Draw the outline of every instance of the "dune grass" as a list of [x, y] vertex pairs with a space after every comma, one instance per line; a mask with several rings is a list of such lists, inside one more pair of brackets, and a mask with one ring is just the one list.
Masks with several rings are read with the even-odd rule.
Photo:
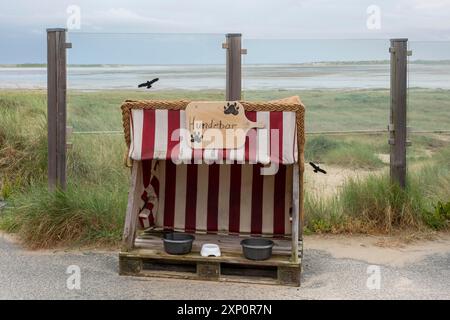
[[[450, 147], [442, 150], [431, 160], [426, 163], [420, 168], [408, 174], [407, 188], [403, 190], [397, 185], [391, 184], [387, 175], [373, 175], [363, 179], [348, 179], [337, 194], [327, 200], [307, 193], [305, 199], [305, 204], [308, 230], [315, 232], [377, 232], [388, 233], [396, 229], [408, 228], [417, 229], [448, 229], [450, 225], [450, 201]], [[439, 204], [443, 208], [436, 208]]]
[[67, 245], [72, 246], [93, 244], [102, 245], [115, 244], [120, 240], [126, 203], [127, 188], [117, 185], [113, 186], [93, 185], [88, 186], [71, 183], [66, 192], [48, 192], [46, 184], [31, 184], [25, 192], [13, 194], [10, 200], [11, 207], [0, 221], [0, 228], [10, 232], [18, 233], [23, 241], [31, 248], [46, 248], [58, 245]]
[[[100, 136], [98, 137], [75, 137], [74, 142], [74, 147], [68, 154], [68, 189], [64, 192], [58, 191], [54, 193], [48, 191], [45, 170], [33, 170], [28, 173], [32, 178], [26, 181], [21, 178], [10, 179], [14, 174], [5, 174], [1, 188], [2, 193], [8, 202], [8, 207], [0, 218], [0, 228], [10, 232], [18, 233], [25, 244], [32, 248], [43, 248], [62, 245], [116, 244], [120, 241], [127, 200], [129, 170], [124, 167], [122, 162], [124, 149], [121, 136]], [[38, 155], [42, 150], [33, 150], [33, 154]]]
[[42, 106], [45, 105], [45, 101], [32, 95], [18, 97], [15, 95], [10, 95], [6, 94], [0, 98], [0, 194], [3, 198], [7, 197], [12, 190], [17, 189], [30, 184], [37, 180], [41, 180], [46, 173], [47, 159], [46, 113]]
[[374, 169], [382, 167], [384, 165], [380, 158], [376, 156], [376, 148], [366, 143], [355, 140], [356, 139], [349, 140], [324, 136], [313, 136], [308, 139], [305, 148], [305, 160], [308, 161], [317, 162], [351, 168], [355, 168]]
[[94, 244], [116, 244], [120, 239], [126, 205], [129, 173], [123, 165], [123, 156], [125, 149], [122, 136], [76, 136], [72, 137], [73, 147], [68, 153], [68, 189], [65, 193], [59, 192], [53, 193], [48, 191], [46, 179], [47, 167], [46, 104], [45, 98], [40, 91], [26, 95], [13, 93], [0, 94], [0, 198], [7, 199], [8, 207], [0, 216], [0, 228], [9, 232], [17, 232], [25, 244], [32, 248], [41, 248], [50, 247], [60, 244], [77, 245]]
[[[44, 91], [0, 91], [0, 198], [7, 201], [7, 209], [0, 212], [0, 229], [17, 233], [27, 246], [34, 248], [43, 248], [63, 245], [117, 244], [121, 236], [127, 197], [129, 170], [123, 166], [125, 144], [121, 135], [84, 135], [74, 134], [71, 138], [74, 147], [68, 151], [68, 188], [66, 192], [48, 193], [46, 185], [47, 148], [46, 125], [46, 99]], [[401, 227], [442, 229], [448, 227], [445, 205], [450, 200], [450, 178], [448, 165], [450, 143], [434, 137], [412, 136], [413, 145], [408, 152], [410, 163], [421, 165], [410, 170], [409, 188], [405, 192], [395, 187], [390, 187], [386, 177], [377, 175], [364, 180], [349, 180], [336, 195], [328, 199], [318, 198], [306, 190], [306, 229], [315, 232], [386, 232]], [[302, 92], [260, 91], [245, 92], [245, 96], [254, 100], [273, 99], [299, 93], [307, 106], [307, 129], [330, 130], [348, 129], [350, 121], [355, 128], [379, 128], [378, 123], [385, 115], [386, 92], [382, 90], [367, 91], [363, 90], [357, 92], [309, 91]], [[121, 130], [120, 103], [126, 99], [174, 99], [223, 100], [223, 91], [209, 91], [119, 92], [69, 92], [68, 122], [77, 131], [106, 130]], [[307, 161], [321, 162], [339, 167], [372, 170], [385, 166], [376, 154], [385, 154], [389, 151], [385, 136], [308, 136], [305, 156]], [[417, 94], [420, 99], [428, 99], [428, 106], [446, 102], [440, 99], [446, 95], [450, 99], [450, 92], [437, 92], [435, 101], [433, 92], [419, 90]], [[430, 115], [439, 124], [449, 125], [448, 109], [438, 108], [436, 114]], [[371, 118], [355, 112], [360, 108], [367, 111], [366, 105], [377, 114]]]

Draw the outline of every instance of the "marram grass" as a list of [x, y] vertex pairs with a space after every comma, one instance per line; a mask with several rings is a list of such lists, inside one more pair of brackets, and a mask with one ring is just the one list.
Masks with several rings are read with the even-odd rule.
[[104, 187], [91, 185], [87, 186], [70, 185], [67, 191], [49, 192], [45, 185], [36, 184], [29, 187], [26, 192], [14, 194], [9, 200], [10, 205], [0, 220], [0, 227], [6, 231], [18, 233], [25, 244], [32, 248], [46, 248], [61, 245], [65, 245], [114, 244], [120, 240], [126, 203], [126, 188]]

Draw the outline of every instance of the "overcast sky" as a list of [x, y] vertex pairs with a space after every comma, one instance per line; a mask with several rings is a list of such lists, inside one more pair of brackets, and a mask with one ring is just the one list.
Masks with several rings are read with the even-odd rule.
[[[76, 5], [81, 9], [81, 29], [76, 32], [123, 33], [131, 32], [144, 33], [217, 33], [240, 32], [247, 38], [320, 39], [387, 39], [395, 37], [407, 37], [413, 40], [450, 40], [450, 0], [277, 0], [94, 0], [11, 0], [0, 0], [0, 63], [41, 62], [45, 57], [45, 27], [66, 27], [70, 15], [67, 11], [69, 6]], [[374, 4], [380, 11], [380, 28], [371, 29], [366, 26], [372, 15], [366, 11]]]
[[[257, 38], [269, 37], [274, 38], [383, 38], [399, 36], [427, 40], [450, 40], [450, 0], [339, 0], [161, 0], [83, 0], [79, 1], [73, 0], [16, 0], [12, 1], [2, 0], [0, 4], [0, 37], [15, 37], [42, 33], [45, 27], [65, 26], [68, 17], [67, 6], [78, 5], [81, 10], [81, 31], [116, 32], [158, 32], [216, 33], [241, 32], [248, 37]], [[367, 9], [370, 5], [377, 5], [381, 11], [381, 28], [369, 30], [366, 25], [368, 16]]]

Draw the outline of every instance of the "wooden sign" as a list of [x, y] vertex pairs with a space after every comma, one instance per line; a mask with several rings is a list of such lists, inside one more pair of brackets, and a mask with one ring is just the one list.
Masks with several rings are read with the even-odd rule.
[[236, 149], [245, 146], [245, 139], [248, 131], [253, 128], [264, 128], [264, 124], [250, 121], [246, 118], [244, 108], [239, 102], [233, 101], [194, 102], [189, 103], [185, 110], [186, 112], [186, 127], [189, 131], [189, 146], [194, 149]]

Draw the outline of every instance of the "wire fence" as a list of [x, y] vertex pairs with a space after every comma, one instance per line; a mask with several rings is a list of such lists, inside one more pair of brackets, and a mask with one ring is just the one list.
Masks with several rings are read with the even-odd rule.
[[[381, 129], [377, 130], [359, 130], [337, 131], [317, 131], [305, 132], [306, 135], [361, 135], [384, 134], [390, 132], [386, 129]], [[114, 131], [75, 131], [71, 134], [90, 135], [122, 135], [125, 133], [119, 129]], [[410, 130], [409, 133], [412, 134], [450, 134], [450, 130]]]

